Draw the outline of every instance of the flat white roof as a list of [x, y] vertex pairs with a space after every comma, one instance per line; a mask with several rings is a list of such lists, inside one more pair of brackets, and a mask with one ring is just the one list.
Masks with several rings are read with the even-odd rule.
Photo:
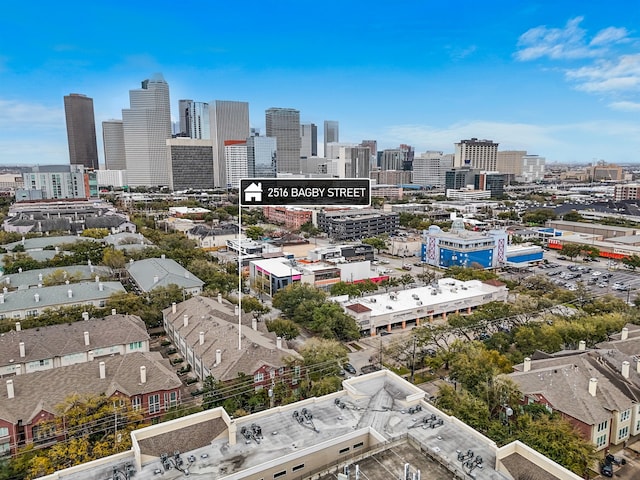
[[268, 259], [251, 261], [250, 263], [254, 264], [256, 267], [260, 268], [277, 277], [287, 277], [293, 275], [300, 275], [303, 273], [296, 268], [291, 266], [288, 262], [284, 263], [280, 257], [275, 259]]

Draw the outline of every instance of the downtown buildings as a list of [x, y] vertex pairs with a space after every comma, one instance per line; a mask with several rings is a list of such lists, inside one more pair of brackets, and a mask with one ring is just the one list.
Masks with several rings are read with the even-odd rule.
[[80, 165], [90, 169], [98, 169], [98, 159], [94, 113], [93, 104], [93, 99], [81, 94], [71, 94], [64, 97], [64, 103], [70, 162], [71, 165]]

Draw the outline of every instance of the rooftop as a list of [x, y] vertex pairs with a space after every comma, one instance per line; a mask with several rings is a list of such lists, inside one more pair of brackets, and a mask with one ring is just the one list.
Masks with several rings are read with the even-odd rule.
[[[138, 316], [117, 314], [107, 316], [103, 318], [95, 318], [85, 321], [73, 321], [69, 323], [29, 329], [13, 330], [0, 335], [0, 365], [6, 365], [16, 362], [27, 362], [45, 359], [81, 352], [85, 352], [116, 345], [121, 345], [139, 341], [149, 341], [149, 336], [144, 323]], [[25, 350], [25, 357], [19, 357], [19, 343], [24, 342]], [[89, 333], [89, 345], [85, 345], [84, 332]]]
[[258, 260], [251, 261], [257, 268], [265, 271], [279, 278], [292, 276], [293, 275], [300, 275], [302, 272], [290, 264], [290, 260], [282, 257], [278, 258]]
[[174, 260], [165, 258], [151, 258], [133, 262], [127, 265], [127, 270], [137, 284], [143, 292], [148, 292], [155, 288], [168, 286], [174, 284], [181, 288], [201, 288], [204, 284], [204, 282], [192, 274]]
[[4, 283], [9, 288], [25, 288], [35, 286], [44, 282], [50, 274], [60, 271], [66, 273], [65, 278], [76, 279], [73, 281], [88, 280], [93, 280], [95, 276], [104, 277], [109, 277], [112, 273], [110, 268], [102, 266], [78, 265], [71, 265], [73, 266], [54, 267], [30, 270], [19, 273], [8, 274], [3, 276], [0, 273], [0, 285]]
[[23, 244], [26, 251], [33, 250], [40, 250], [46, 247], [53, 247], [60, 246], [64, 244], [71, 244], [83, 241], [98, 241], [93, 238], [68, 235], [66, 236], [48, 236], [29, 238], [19, 241], [7, 244], [2, 247], [6, 248], [10, 252], [16, 245]]

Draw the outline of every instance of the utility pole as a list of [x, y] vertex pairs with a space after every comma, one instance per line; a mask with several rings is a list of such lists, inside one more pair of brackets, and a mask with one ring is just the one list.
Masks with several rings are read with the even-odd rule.
[[412, 337], [413, 341], [412, 359], [411, 368], [411, 376], [410, 380], [413, 385], [414, 382], [415, 370], [415, 366], [416, 346], [416, 337], [414, 336]]

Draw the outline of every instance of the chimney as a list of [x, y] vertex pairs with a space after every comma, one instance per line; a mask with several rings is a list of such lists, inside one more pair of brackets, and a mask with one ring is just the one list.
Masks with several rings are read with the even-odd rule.
[[89, 332], [87, 331], [85, 331], [84, 334], [84, 342], [85, 346], [89, 346], [90, 344], [89, 336]]
[[16, 365], [15, 367], [15, 371], [16, 375], [20, 375], [21, 373], [21, 365]]
[[114, 307], [111, 311], [111, 315], [116, 315], [117, 311]]
[[276, 340], [276, 346], [278, 350], [282, 349], [282, 339], [279, 335]]
[[216, 360], [215, 365], [219, 365], [221, 362], [221, 353], [222, 353], [220, 349], [217, 349], [216, 352]]
[[100, 282], [101, 283], [98, 283], [99, 292], [100, 291], [104, 291], [104, 284]]
[[131, 266], [134, 262], [134, 260], [132, 259], [130, 259], [129, 263]]
[[37, 303], [39, 303], [40, 297], [41, 296], [37, 293], [35, 294], [34, 295], [34, 301]]
[[153, 277], [153, 282], [154, 284], [158, 283], [159, 279], [159, 278], [157, 275]]
[[165, 258], [165, 254], [161, 254], [161, 259], [164, 260]]
[[204, 343], [204, 332], [199, 332], [199, 345], [203, 345]]
[[91, 266], [92, 264], [91, 260], [89, 258], [87, 262], [88, 266]]
[[96, 275], [95, 278], [95, 282], [98, 283], [99, 283], [99, 279], [100, 280], [98, 275]]
[[622, 363], [622, 367], [621, 371], [622, 375], [625, 379], [628, 379], [629, 378], [630, 368], [630, 363], [627, 361], [623, 361]]
[[183, 326], [186, 327], [188, 326], [189, 318], [187, 314], [184, 314], [183, 317]]
[[586, 342], [583, 340], [582, 339], [579, 343], [579, 347], [578, 350], [581, 351], [585, 351], [586, 349]]
[[38, 276], [38, 281], [41, 282], [43, 281], [43, 277], [42, 273], [39, 273]]
[[146, 382], [146, 366], [141, 366], [140, 369], [140, 382], [141, 384], [145, 384]]
[[68, 298], [72, 298], [73, 297], [73, 293], [71, 289], [70, 288], [67, 292], [68, 296]]
[[90, 266], [90, 273], [93, 273], [94, 271], [94, 266], [92, 266], [94, 265]]
[[589, 388], [588, 386], [589, 394], [594, 397], [595, 397], [597, 392], [597, 385], [598, 381], [597, 378], [591, 378], [589, 381]]
[[22, 267], [20, 267], [19, 266], [18, 273], [22, 273], [23, 271]]
[[524, 360], [523, 368], [523, 372], [527, 372], [531, 370], [531, 359], [528, 357], [527, 356]]
[[176, 302], [172, 302], [172, 313], [174, 313], [175, 314], [177, 309], [176, 304]]
[[19, 347], [20, 357], [23, 358], [24, 358], [26, 354], [25, 349], [25, 343], [23, 342], [19, 342]]
[[8, 380], [6, 381], [7, 391], [7, 397], [10, 399], [14, 398], [15, 395], [13, 383], [13, 380]]
[[218, 301], [218, 303], [222, 303], [222, 297], [221, 293], [218, 293], [217, 299]]
[[99, 369], [100, 379], [105, 379], [106, 377], [106, 370], [105, 363], [106, 362], [102, 361], [100, 362], [99, 363]]
[[252, 320], [252, 329], [255, 331], [257, 331], [257, 320], [258, 319], [254, 318]]
[[82, 313], [82, 317], [84, 321], [88, 321], [89, 319], [89, 313], [85, 311], [85, 312]]
[[3, 292], [4, 294], [8, 293], [8, 289], [7, 287], [3, 287]]
[[3, 304], [5, 302], [5, 298], [4, 294], [0, 294], [0, 304]]
[[15, 326], [16, 331], [21, 331], [21, 323], [16, 321]]
[[628, 339], [628, 333], [629, 331], [627, 327], [623, 327], [621, 333], [621, 340], [625, 340]]
[[636, 359], [636, 372], [639, 373], [640, 373], [640, 358]]
[[239, 306], [237, 305], [235, 305], [234, 310], [234, 314], [237, 316], [239, 312]]

